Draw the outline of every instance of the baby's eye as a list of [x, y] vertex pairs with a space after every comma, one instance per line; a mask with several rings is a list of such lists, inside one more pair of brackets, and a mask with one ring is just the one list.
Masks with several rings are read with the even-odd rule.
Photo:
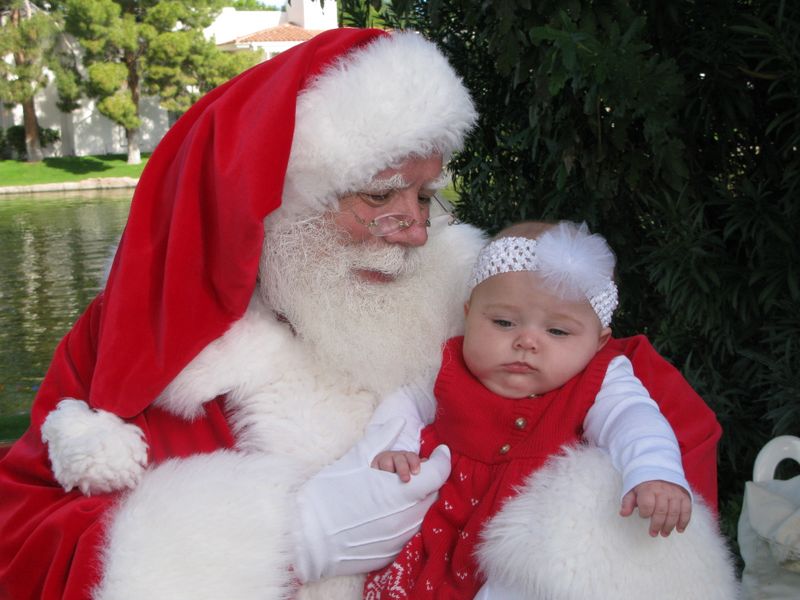
[[569, 332], [563, 330], [558, 328], [549, 328], [548, 331], [551, 335], [558, 336], [568, 336]]
[[513, 324], [512, 322], [504, 319], [493, 319], [492, 322], [499, 327], [504, 328], [508, 328], [514, 325]]

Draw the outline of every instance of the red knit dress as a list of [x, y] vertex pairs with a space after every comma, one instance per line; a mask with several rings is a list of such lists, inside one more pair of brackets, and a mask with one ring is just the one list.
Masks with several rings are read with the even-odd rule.
[[387, 568], [368, 574], [364, 592], [368, 600], [409, 598], [472, 599], [483, 582], [473, 555], [483, 525], [525, 479], [563, 446], [580, 441], [583, 421], [600, 388], [611, 359], [619, 354], [619, 350], [607, 346], [596, 355], [584, 371], [558, 389], [536, 398], [508, 399], [489, 391], [469, 372], [463, 360], [462, 350], [463, 338], [453, 338], [445, 347], [441, 369], [434, 388], [438, 408], [435, 422], [423, 430], [421, 454], [427, 457], [438, 444], [447, 444], [452, 452], [452, 469], [450, 477], [441, 489], [437, 500], [426, 515], [420, 531]]

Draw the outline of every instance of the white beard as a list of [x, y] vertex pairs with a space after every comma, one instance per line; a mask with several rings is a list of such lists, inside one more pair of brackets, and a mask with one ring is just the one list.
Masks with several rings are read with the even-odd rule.
[[[347, 374], [358, 385], [375, 392], [382, 393], [415, 379], [430, 376], [441, 350], [442, 337], [430, 333], [440, 329], [445, 307], [428, 305], [424, 300], [431, 298], [431, 288], [437, 284], [423, 266], [422, 249], [410, 249], [394, 245], [377, 247], [366, 244], [348, 244], [324, 215], [298, 222], [271, 222], [267, 230], [260, 275], [260, 289], [269, 306], [287, 318], [317, 360]], [[359, 269], [378, 271], [394, 277], [394, 281], [383, 283], [365, 282], [354, 274]]]

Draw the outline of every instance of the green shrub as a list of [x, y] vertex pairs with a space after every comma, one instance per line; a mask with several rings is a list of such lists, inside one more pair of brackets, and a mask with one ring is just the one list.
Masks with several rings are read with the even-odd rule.
[[11, 147], [8, 143], [6, 134], [4, 130], [0, 127], [0, 160], [7, 160], [12, 158], [13, 156]]
[[[15, 125], [6, 129], [5, 134], [5, 141], [6, 149], [11, 151], [0, 155], [6, 158], [10, 158], [12, 154], [22, 160], [26, 159], [27, 153], [25, 139], [25, 133], [24, 126], [20, 125]], [[60, 130], [52, 128], [43, 128], [39, 125], [39, 138], [41, 147], [44, 148], [60, 140]], [[0, 153], [4, 147], [0, 144]]]
[[618, 254], [622, 304], [614, 323], [616, 335], [646, 332], [660, 351], [677, 365], [718, 415], [724, 429], [720, 458], [720, 501], [725, 531], [733, 539], [743, 485], [750, 477], [755, 454], [771, 436], [800, 432], [800, 229], [800, 5], [776, 0], [761, 2], [595, 2], [571, 0], [466, 3], [455, 0], [410, 2], [421, 15], [416, 25], [441, 45], [474, 94], [480, 116], [479, 127], [455, 162], [460, 216], [493, 232], [512, 221], [529, 218], [562, 218], [587, 221], [591, 228], [605, 235]]

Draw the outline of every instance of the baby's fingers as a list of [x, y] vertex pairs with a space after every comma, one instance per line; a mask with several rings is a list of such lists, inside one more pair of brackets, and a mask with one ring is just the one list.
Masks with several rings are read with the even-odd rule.
[[[661, 532], [663, 536], [664, 528], [668, 527], [669, 515], [669, 501], [661, 497], [655, 496], [653, 506], [650, 512], [650, 523], [649, 532], [650, 536], [655, 537]], [[674, 524], [669, 528], [670, 532]], [[641, 514], [641, 505], [640, 507], [640, 516]]]
[[655, 514], [656, 506], [657, 496], [646, 488], [639, 488], [636, 497], [636, 505], [638, 509], [639, 515], [642, 518], [649, 518]]
[[371, 463], [371, 467], [381, 470], [391, 472], [395, 472], [395, 465], [394, 458], [391, 452], [381, 452], [374, 457]]
[[[664, 498], [667, 504], [665, 515], [659, 531], [663, 537], [667, 537], [675, 528], [679, 521], [681, 510], [681, 502], [679, 498]], [[651, 524], [651, 533], [652, 531], [652, 522]]]
[[630, 516], [636, 506], [636, 493], [632, 490], [627, 493], [623, 497], [619, 514], [624, 517]]
[[412, 453], [407, 453], [407, 457], [411, 473], [415, 475], [419, 474], [420, 470], [421, 460], [418, 454]]
[[408, 452], [396, 453], [394, 459], [394, 463], [395, 471], [403, 482], [409, 482], [412, 474], [418, 474], [420, 470], [420, 460], [417, 454]]
[[679, 518], [676, 527], [677, 533], [683, 533], [688, 525], [691, 517], [692, 509], [692, 502], [687, 496], [681, 499]]
[[408, 461], [405, 455], [400, 454], [394, 457], [394, 470], [402, 481], [406, 482], [410, 481], [411, 476], [411, 472]]

